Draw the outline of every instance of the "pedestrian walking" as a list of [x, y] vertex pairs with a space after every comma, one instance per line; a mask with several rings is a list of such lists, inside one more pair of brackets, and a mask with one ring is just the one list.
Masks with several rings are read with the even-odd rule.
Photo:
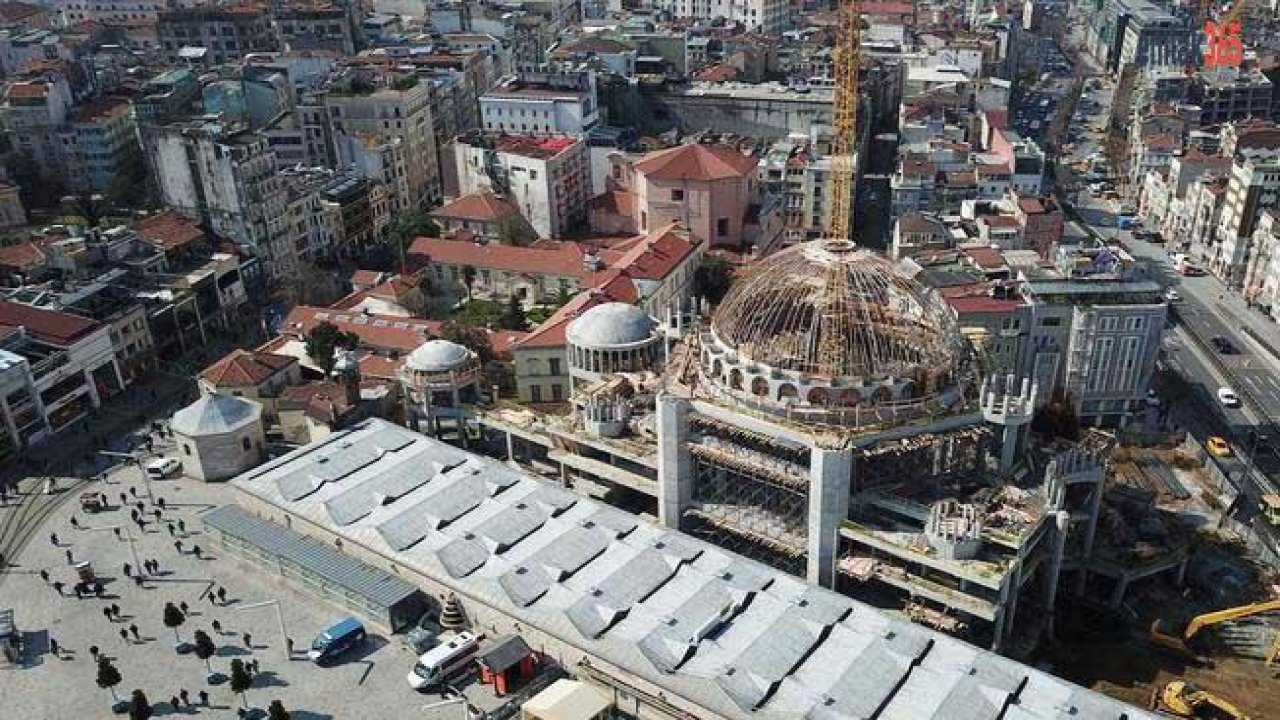
[[140, 641], [139, 629], [136, 624], [131, 624], [129, 628], [130, 633], [135, 639]]
[[77, 517], [73, 514], [70, 518], [70, 525], [75, 529], [80, 529], [80, 525]]
[[95, 645], [91, 645], [88, 649], [91, 655], [92, 659], [96, 662], [100, 651], [99, 647]]
[[61, 581], [56, 581], [51, 584], [57, 592], [58, 592], [59, 596], [64, 596], [64, 590], [65, 584]]
[[243, 641], [246, 648], [252, 648], [251, 639], [251, 633], [245, 632], [242, 636]]
[[115, 536], [118, 541], [122, 539], [121, 528], [117, 526], [113, 528], [113, 532]]
[[179, 531], [185, 536], [186, 534], [185, 521], [182, 519], [178, 519], [177, 523]]
[[93, 587], [94, 593], [100, 600], [104, 593], [105, 589], [101, 581], [95, 580]]
[[171, 697], [170, 702], [172, 706], [175, 713], [180, 711], [179, 699], [176, 695]]
[[121, 610], [119, 604], [114, 603], [110, 606], [114, 618], [118, 620], [122, 618], [121, 614]]
[[133, 522], [138, 522], [140, 516], [139, 511], [135, 508], [130, 508], [130, 515]]
[[180, 689], [179, 696], [183, 705], [186, 707], [190, 707], [191, 704], [189, 698], [189, 692], [184, 688]]
[[[101, 504], [105, 509], [108, 505], [107, 497], [105, 493], [98, 493], [99, 499]], [[101, 476], [105, 481], [105, 475]]]
[[127, 506], [128, 502], [128, 498], [124, 492], [120, 492], [119, 497], [121, 502], [121, 506]]
[[127, 628], [120, 628], [120, 635], [125, 642], [129, 644], [129, 634]]
[[291, 637], [287, 637], [286, 642], [287, 656], [292, 657], [294, 653], [294, 641]]
[[200, 547], [197, 543], [192, 549], [193, 554], [200, 560], [202, 556], [202, 552]]
[[206, 596], [210, 604], [216, 606], [216, 597], [212, 589], [207, 592]]
[[208, 705], [208, 693], [204, 690], [200, 690], [197, 694], [200, 700], [200, 705], [207, 707]]
[[137, 493], [136, 488], [131, 486], [128, 489], [129, 496], [135, 498], [137, 497]]
[[82, 590], [82, 583], [75, 583], [73, 586], [73, 591], [77, 599], [83, 599]]
[[166, 509], [166, 500], [162, 497], [157, 497], [156, 503], [162, 511]]
[[59, 645], [56, 639], [50, 637], [48, 641], [49, 645], [50, 651], [54, 656], [60, 656], [60, 650]]
[[145, 513], [145, 503], [140, 500], [135, 502], [135, 507], [139, 513]]
[[184, 616], [189, 614], [189, 604], [185, 601], [181, 601], [179, 604], [179, 608]]
[[59, 539], [56, 533], [52, 533], [49, 535], [51, 544], [55, 546], [55, 547], [60, 546]]
[[74, 564], [74, 558], [72, 550], [69, 548], [65, 550], [65, 555], [67, 564], [70, 565]]
[[133, 579], [136, 587], [142, 588], [144, 584], [144, 579], [141, 574], [137, 574], [133, 576]]
[[104, 607], [102, 610], [104, 616], [110, 623], [112, 620], [112, 616], [110, 607]]
[[173, 544], [174, 548], [177, 553], [182, 554], [183, 550], [183, 546], [181, 540], [176, 540]]
[[175, 537], [175, 526], [173, 522], [170, 522], [166, 525], [168, 533], [171, 537]]
[[153, 517], [158, 524], [161, 520], [162, 516], [161, 510], [157, 508], [153, 510]]
[[221, 623], [216, 619], [211, 621], [211, 625], [215, 632], [221, 635], [223, 631]]
[[226, 603], [227, 593], [224, 587], [220, 586], [217, 591], [217, 595], [220, 603], [224, 604]]
[[48, 571], [46, 569], [42, 569], [39, 571], [39, 575], [43, 581], [48, 585], [50, 578]]
[[132, 568], [131, 563], [125, 562], [122, 569], [124, 577], [132, 577]]

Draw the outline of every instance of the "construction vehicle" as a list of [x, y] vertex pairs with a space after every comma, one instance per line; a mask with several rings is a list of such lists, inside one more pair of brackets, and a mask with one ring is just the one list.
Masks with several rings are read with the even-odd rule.
[[1190, 647], [1189, 643], [1201, 630], [1207, 627], [1264, 613], [1280, 610], [1280, 599], [1274, 599], [1202, 614], [1192, 618], [1180, 635], [1172, 635], [1160, 631], [1161, 620], [1156, 620], [1152, 625], [1150, 632], [1150, 640], [1157, 645], [1191, 657], [1195, 656]]
[[1156, 709], [1186, 718], [1197, 718], [1207, 720], [1249, 720], [1248, 716], [1225, 699], [1201, 689], [1186, 681], [1177, 680], [1168, 683], [1158, 692], [1153, 694], [1152, 709]]

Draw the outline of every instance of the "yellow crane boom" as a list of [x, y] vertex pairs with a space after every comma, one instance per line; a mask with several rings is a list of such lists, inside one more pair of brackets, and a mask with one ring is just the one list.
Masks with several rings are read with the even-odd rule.
[[838, 39], [833, 58], [835, 86], [833, 121], [832, 168], [826, 231], [829, 238], [850, 239], [853, 213], [854, 165], [859, 97], [860, 43], [861, 17], [859, 0], [842, 0], [839, 7]]

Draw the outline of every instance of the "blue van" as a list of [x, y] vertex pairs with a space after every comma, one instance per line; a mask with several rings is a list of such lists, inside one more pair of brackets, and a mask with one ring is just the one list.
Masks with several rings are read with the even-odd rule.
[[351, 649], [361, 644], [366, 636], [366, 632], [361, 623], [355, 619], [349, 617], [335, 623], [315, 638], [308, 653], [308, 658], [320, 666], [332, 660]]

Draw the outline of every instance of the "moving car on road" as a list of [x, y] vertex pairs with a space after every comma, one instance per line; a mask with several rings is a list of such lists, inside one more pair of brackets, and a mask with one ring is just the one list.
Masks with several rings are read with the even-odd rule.
[[1224, 438], [1217, 436], [1210, 436], [1206, 442], [1206, 446], [1210, 454], [1220, 457], [1226, 457], [1231, 455], [1231, 450], [1229, 444]]
[[1219, 401], [1224, 407], [1231, 408], [1238, 408], [1242, 405], [1240, 399], [1232, 389], [1227, 387], [1220, 387], [1217, 391], [1217, 397]]

